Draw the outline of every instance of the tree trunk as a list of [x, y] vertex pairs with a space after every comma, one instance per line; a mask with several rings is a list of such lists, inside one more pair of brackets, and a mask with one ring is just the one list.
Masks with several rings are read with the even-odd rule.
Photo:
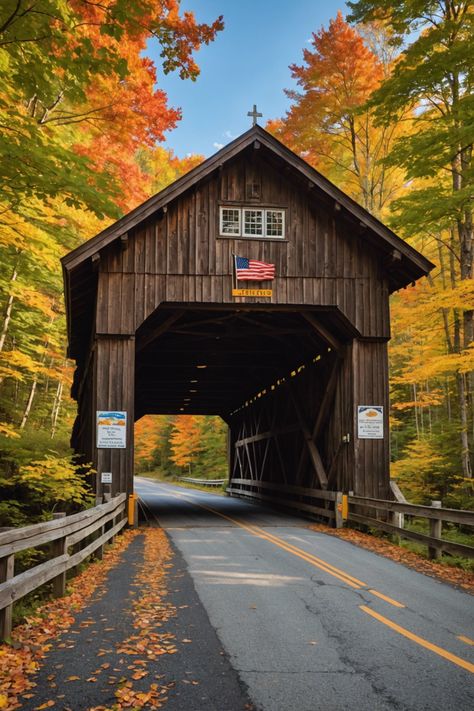
[[51, 415], [51, 439], [53, 439], [55, 435], [56, 431], [59, 413], [60, 408], [62, 399], [63, 391], [63, 382], [58, 380], [58, 384], [55, 396], [52, 410]]
[[20, 430], [24, 428], [28, 419], [31, 410], [37, 386], [38, 378], [35, 374], [32, 384], [27, 404], [25, 409], [22, 420], [20, 424]]
[[[8, 296], [8, 297], [1, 334], [0, 335], [0, 352], [2, 352], [11, 319], [12, 308], [14, 299], [13, 293]], [[10, 282], [11, 283], [16, 281], [18, 274], [16, 266], [15, 265]]]

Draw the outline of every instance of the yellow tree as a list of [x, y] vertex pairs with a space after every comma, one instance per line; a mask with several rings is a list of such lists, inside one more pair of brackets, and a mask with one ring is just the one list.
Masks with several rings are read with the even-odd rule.
[[191, 466], [196, 460], [201, 450], [201, 429], [198, 417], [190, 415], [179, 415], [174, 420], [171, 438], [171, 443], [172, 453], [171, 458], [174, 463], [181, 467], [187, 467], [191, 473]]

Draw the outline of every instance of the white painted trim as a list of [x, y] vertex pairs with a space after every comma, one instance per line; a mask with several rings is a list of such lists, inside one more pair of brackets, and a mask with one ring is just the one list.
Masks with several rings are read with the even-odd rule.
[[[220, 206], [219, 211], [219, 234], [226, 237], [237, 237], [241, 236], [242, 228], [242, 211], [240, 207], [230, 206]], [[223, 210], [232, 210], [238, 212], [239, 216], [239, 227], [237, 232], [223, 232]]]
[[[249, 238], [260, 238], [265, 237], [265, 209], [257, 207], [249, 206], [243, 206], [242, 209], [242, 236]], [[260, 212], [262, 216], [262, 229], [261, 233], [247, 233], [245, 230], [245, 212]]]

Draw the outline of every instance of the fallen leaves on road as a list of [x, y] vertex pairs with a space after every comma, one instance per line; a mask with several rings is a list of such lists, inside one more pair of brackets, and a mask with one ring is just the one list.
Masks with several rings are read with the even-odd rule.
[[176, 653], [175, 637], [169, 633], [155, 631], [176, 614], [176, 608], [165, 600], [167, 594], [166, 581], [166, 572], [172, 552], [166, 535], [162, 529], [152, 528], [145, 531], [144, 558], [134, 578], [134, 584], [140, 591], [140, 595], [133, 599], [132, 606], [133, 625], [137, 632], [117, 645], [117, 653], [137, 658], [127, 667], [133, 672], [130, 679], [123, 681], [115, 693], [117, 701], [113, 708], [122, 709], [140, 709], [144, 708], [157, 709], [165, 703], [170, 686], [151, 683], [138, 691], [134, 686], [134, 680], [144, 683], [149, 671], [143, 668], [162, 655]]
[[[130, 530], [115, 539], [115, 545], [108, 549], [102, 561], [95, 561], [69, 583], [70, 593], [64, 597], [50, 601], [38, 608], [32, 616], [21, 626], [14, 629], [11, 644], [0, 644], [0, 686], [2, 690], [0, 697], [0, 709], [10, 711], [21, 707], [19, 696], [35, 686], [32, 676], [38, 669], [42, 660], [51, 647], [51, 642], [60, 634], [65, 632], [74, 621], [74, 615], [84, 607], [90, 597], [103, 583], [109, 570], [115, 566], [123, 552], [128, 546], [138, 531]], [[54, 705], [54, 701], [48, 701], [39, 708], [48, 708]]]
[[419, 555], [400, 546], [395, 545], [384, 539], [349, 528], [333, 529], [323, 524], [310, 524], [310, 529], [340, 538], [361, 547], [365, 548], [420, 572], [455, 585], [469, 592], [474, 594], [474, 575], [459, 568], [447, 567], [439, 563], [428, 560]]

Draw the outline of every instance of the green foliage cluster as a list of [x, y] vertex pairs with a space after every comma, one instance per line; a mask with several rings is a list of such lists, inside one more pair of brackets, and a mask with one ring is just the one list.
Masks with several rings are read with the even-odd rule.
[[93, 502], [88, 481], [92, 472], [91, 467], [76, 464], [66, 443], [56, 439], [53, 446], [48, 433], [30, 430], [19, 438], [10, 438], [0, 435], [0, 460], [2, 464], [0, 475], [0, 526], [18, 526], [49, 518], [55, 510], [71, 512], [77, 507]]

